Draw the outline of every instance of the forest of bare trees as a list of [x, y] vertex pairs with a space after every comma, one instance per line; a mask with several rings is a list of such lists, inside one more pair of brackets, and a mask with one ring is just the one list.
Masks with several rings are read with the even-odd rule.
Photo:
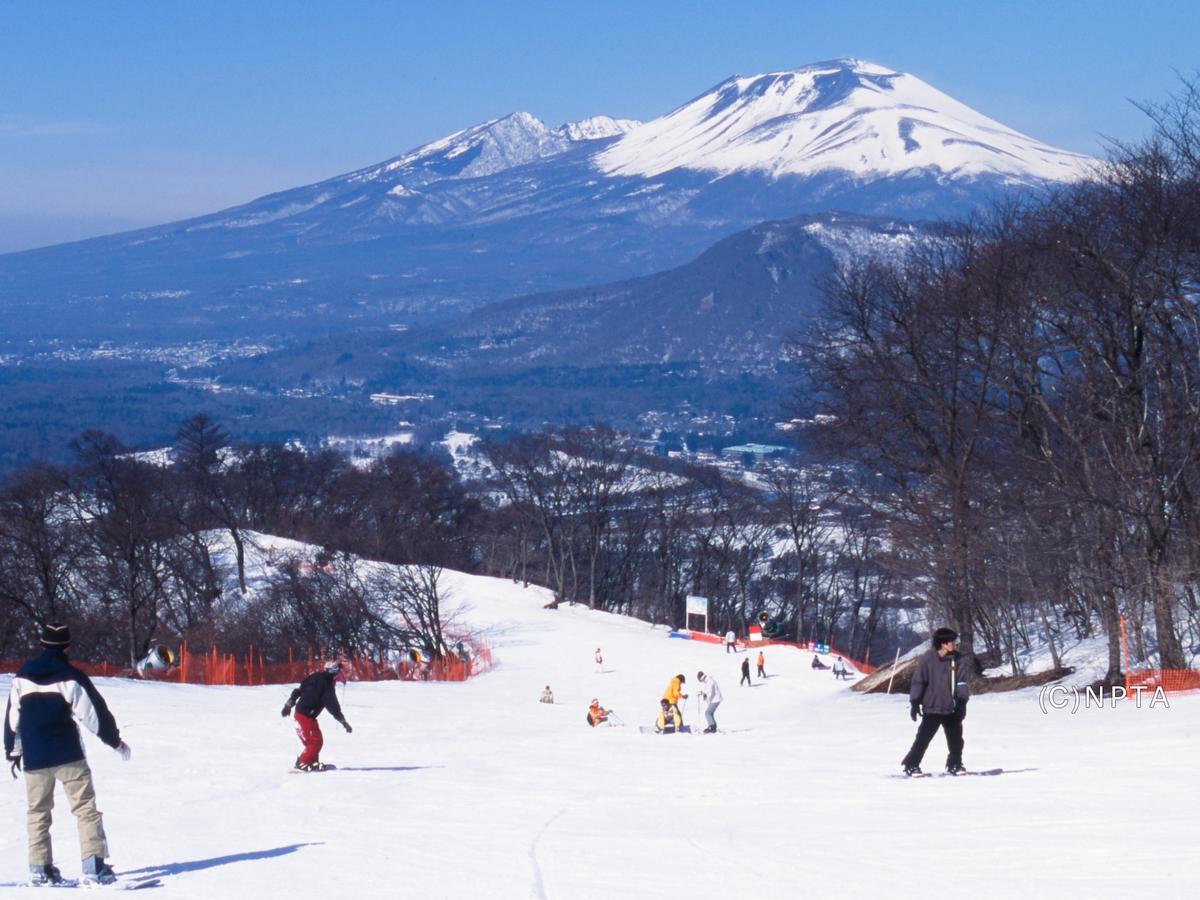
[[1110, 681], [1121, 676], [1120, 617], [1126, 617], [1136, 659], [1155, 659], [1164, 668], [1186, 668], [1200, 643], [1196, 596], [1200, 543], [1196, 511], [1200, 474], [1200, 99], [1192, 84], [1167, 104], [1147, 109], [1156, 125], [1154, 137], [1137, 147], [1118, 147], [1090, 181], [1067, 187], [1040, 202], [1000, 209], [971, 223], [956, 225], [899, 261], [862, 259], [842, 268], [828, 286], [825, 314], [801, 345], [827, 416], [818, 434], [829, 461], [850, 462], [876, 477], [853, 485], [861, 501], [887, 516], [890, 546], [924, 584], [924, 594], [941, 618], [958, 628], [966, 646], [1013, 656], [1014, 643], [1042, 633], [1057, 659], [1056, 635], [1065, 630], [1100, 631], [1108, 637]]

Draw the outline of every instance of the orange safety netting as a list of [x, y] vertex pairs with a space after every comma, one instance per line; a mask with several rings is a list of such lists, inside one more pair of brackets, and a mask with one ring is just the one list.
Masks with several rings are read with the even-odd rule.
[[1143, 669], [1129, 671], [1126, 684], [1127, 692], [1136, 687], [1152, 692], [1161, 687], [1166, 692], [1176, 692], [1200, 690], [1200, 670], [1190, 669]]
[[[131, 676], [134, 670], [127, 666], [105, 663], [92, 663], [80, 662], [72, 660], [72, 665], [91, 677], [98, 676]], [[0, 673], [15, 673], [27, 661], [24, 659], [0, 659]]]
[[[251, 648], [243, 657], [221, 653], [214, 647], [206, 651], [194, 651], [184, 643], [173, 665], [163, 669], [147, 669], [139, 673], [141, 677], [161, 681], [210, 685], [256, 685], [296, 683], [322, 666], [325, 660], [335, 658], [343, 661], [343, 674], [351, 681], [415, 680], [460, 682], [492, 669], [491, 649], [483, 642], [473, 638], [461, 638], [461, 643], [470, 650], [463, 655], [453, 654], [430, 660], [390, 660], [381, 652], [378, 658], [358, 653], [344, 654], [307, 650], [302, 657], [290, 651], [288, 661], [267, 662], [260, 651]], [[106, 663], [86, 663], [72, 660], [72, 664], [90, 676], [135, 676], [133, 668]], [[25, 660], [0, 660], [0, 672], [16, 672]]]

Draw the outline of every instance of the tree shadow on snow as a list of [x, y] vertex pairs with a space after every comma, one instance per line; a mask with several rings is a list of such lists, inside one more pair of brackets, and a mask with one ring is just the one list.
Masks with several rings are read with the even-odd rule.
[[122, 875], [166, 876], [202, 870], [235, 863], [275, 858], [293, 853], [305, 846], [320, 846], [324, 842], [308, 842], [297, 844], [292, 844], [266, 850], [238, 853], [206, 859], [183, 862], [170, 863], [133, 870], [123, 871]]

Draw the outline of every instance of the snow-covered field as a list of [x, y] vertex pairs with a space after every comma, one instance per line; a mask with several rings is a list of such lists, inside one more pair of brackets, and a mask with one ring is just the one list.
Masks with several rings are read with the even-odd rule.
[[[342, 769], [314, 775], [288, 774], [299, 747], [290, 722], [278, 715], [289, 688], [216, 688], [97, 679], [134, 754], [127, 764], [89, 735], [86, 740], [117, 871], [160, 876], [162, 897], [691, 898], [889, 897], [1051, 898], [1200, 897], [1196, 839], [1200, 697], [1179, 695], [1163, 705], [1042, 713], [1036, 691], [977, 697], [966, 721], [966, 763], [973, 768], [1005, 767], [1004, 776], [910, 780], [894, 777], [914, 732], [903, 697], [861, 696], [810, 665], [811, 654], [780, 648], [766, 649], [767, 681], [738, 687], [740, 660], [719, 646], [666, 638], [664, 629], [576, 607], [545, 610], [546, 592], [497, 580], [447, 574], [466, 621], [486, 629], [497, 663], [494, 671], [465, 684], [351, 683], [343, 700], [352, 736], [322, 716], [327, 741], [323, 757]], [[672, 674], [687, 674], [685, 721], [696, 723], [696, 670], [714, 672], [726, 696], [718, 735], [642, 735]], [[4, 883], [25, 876], [24, 790], [16, 781], [0, 793]], [[64, 874], [79, 875], [74, 821], [59, 794], [53, 836]], [[626, 727], [590, 729], [584, 719], [592, 697], [618, 712]], [[940, 768], [945, 752], [939, 736], [926, 758], [926, 770]], [[546, 683], [555, 691], [553, 707], [536, 702]], [[604, 672], [592, 662], [597, 645], [604, 651]]]

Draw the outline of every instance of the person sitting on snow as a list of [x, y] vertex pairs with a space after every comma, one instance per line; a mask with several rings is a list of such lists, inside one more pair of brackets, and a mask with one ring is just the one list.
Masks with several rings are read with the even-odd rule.
[[816, 653], [814, 653], [812, 664], [812, 669], [824, 670], [830, 668], [822, 663]]
[[593, 727], [603, 723], [607, 723], [610, 711], [603, 708], [597, 699], [593, 698], [589, 707], [587, 718], [588, 724]]
[[660, 709], [656, 723], [656, 732], [662, 734], [672, 734], [682, 727], [682, 723], [678, 708], [669, 703], [664, 697], [660, 702]]
[[541, 703], [553, 704], [554, 700], [552, 692], [549, 685], [546, 685], [544, 690], [541, 695], [540, 700]]

